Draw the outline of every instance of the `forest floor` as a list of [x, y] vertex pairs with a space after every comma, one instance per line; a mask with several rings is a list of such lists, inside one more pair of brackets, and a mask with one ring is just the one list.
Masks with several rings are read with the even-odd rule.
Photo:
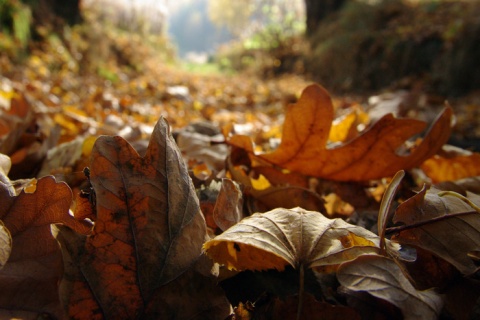
[[[220, 74], [193, 73], [167, 63], [125, 40], [113, 59], [96, 66], [94, 72], [82, 69], [75, 46], [54, 40], [33, 51], [19, 63], [0, 56], [0, 182], [9, 205], [0, 210], [2, 244], [0, 283], [7, 294], [0, 296], [0, 315], [18, 316], [15, 311], [29, 312], [30, 319], [47, 312], [61, 318], [65, 311], [73, 318], [90, 318], [94, 315], [117, 318], [124, 308], [137, 317], [141, 312], [179, 318], [178, 312], [208, 312], [223, 320], [236, 305], [237, 316], [275, 318], [284, 312], [304, 314], [327, 313], [336, 318], [342, 309], [346, 318], [376, 314], [386, 319], [399, 318], [399, 308], [406, 318], [427, 314], [429, 319], [444, 315], [459, 318], [474, 315], [478, 302], [478, 194], [478, 155], [480, 131], [480, 95], [449, 101], [453, 117], [443, 97], [428, 95], [420, 89], [383, 91], [375, 95], [332, 95], [333, 107], [328, 91], [301, 76], [289, 74], [267, 79], [251, 73]], [[391, 217], [381, 197], [404, 207], [408, 215], [393, 221], [411, 221], [407, 228], [389, 229], [408, 243], [410, 229], [428, 234], [418, 240], [420, 259], [409, 266], [412, 279], [405, 277], [398, 261], [389, 257], [398, 247], [385, 245], [387, 225]], [[283, 248], [293, 248], [294, 253], [262, 252], [263, 245], [243, 243], [244, 235], [233, 241], [214, 240], [201, 244], [208, 237], [220, 236], [256, 212], [276, 211], [272, 214], [275, 232], [253, 233], [246, 238], [275, 244], [277, 240], [262, 241], [279, 230]], [[293, 265], [290, 256], [301, 254], [295, 248], [310, 244], [297, 235], [311, 227], [291, 230], [299, 215], [314, 219], [304, 225], [315, 226], [304, 238], [326, 234], [325, 241], [312, 240], [317, 255], [308, 259], [335, 259], [327, 265], [314, 263], [303, 256], [294, 256], [302, 265]], [[214, 269], [201, 267], [203, 251], [217, 262], [237, 270], [262, 270], [275, 268], [286, 272], [234, 275], [223, 269], [222, 279], [210, 279], [207, 288], [201, 280]], [[448, 185], [450, 194], [433, 190], [413, 193], [423, 185], [463, 179], [471, 185]], [[37, 260], [53, 254], [56, 260], [50, 260], [51, 273], [40, 276], [41, 286], [31, 276], [32, 269], [38, 275]], [[377, 273], [402, 282], [402, 286], [387, 286], [388, 294], [376, 297], [377, 285], [393, 282], [370, 277]], [[477, 226], [451, 235], [450, 222], [472, 218]], [[372, 283], [364, 289], [355, 278], [340, 278], [354, 274], [350, 269], [363, 270]], [[226, 189], [228, 181], [242, 187], [224, 196], [234, 203], [220, 202], [219, 184]], [[442, 216], [421, 220], [414, 213], [427, 211], [439, 201], [443, 204], [435, 207]], [[166, 233], [170, 245], [180, 250], [157, 259], [166, 246], [157, 235]], [[374, 300], [359, 307], [355, 304], [364, 298], [351, 292], [371, 290]], [[167, 120], [182, 156], [169, 140], [161, 116]], [[142, 290], [140, 280], [157, 285], [151, 292], [130, 298]], [[49, 225], [63, 222], [73, 229], [61, 228], [54, 240]], [[172, 276], [160, 284], [157, 271], [172, 267]], [[141, 68], [131, 63], [126, 69], [117, 62], [130, 54], [130, 61], [141, 61]], [[159, 263], [154, 272], [143, 272], [144, 261]], [[464, 149], [444, 148], [454, 119], [450, 142]], [[315, 213], [299, 213], [279, 208], [302, 207]], [[224, 310], [219, 314], [215, 298], [210, 301], [210, 293], [221, 300]], [[299, 284], [290, 280], [296, 267], [300, 268]], [[1, 279], [11, 284], [12, 277], [21, 281], [6, 290]], [[398, 173], [405, 167], [407, 174], [401, 185]], [[431, 246], [425, 239], [436, 238], [441, 246]], [[442, 295], [422, 289], [441, 287]], [[167, 226], [155, 217], [168, 215]], [[40, 217], [41, 231], [31, 223]], [[468, 299], [456, 293], [470, 289]], [[307, 296], [297, 295], [304, 283]], [[148, 246], [137, 239], [147, 234]], [[357, 251], [367, 254], [353, 261]], [[334, 278], [337, 271], [344, 290]], [[267, 297], [263, 285], [272, 286]], [[89, 60], [96, 58], [95, 52], [88, 53]], [[304, 263], [310, 265], [303, 278]], [[417, 303], [404, 302], [405, 295]], [[107, 211], [111, 203], [120, 207]], [[398, 191], [388, 189], [390, 181]], [[321, 272], [318, 280], [311, 272]], [[380, 265], [382, 272], [371, 271]], [[287, 301], [276, 298], [288, 295]]]

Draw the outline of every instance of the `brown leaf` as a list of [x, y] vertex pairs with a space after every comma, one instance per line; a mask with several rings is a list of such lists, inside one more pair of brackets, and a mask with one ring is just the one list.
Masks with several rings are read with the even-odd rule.
[[204, 244], [205, 253], [216, 262], [235, 270], [261, 270], [272, 269], [283, 270], [288, 264], [298, 269], [301, 265], [307, 268], [311, 268], [329, 265], [336, 265], [365, 253], [374, 253], [378, 252], [379, 238], [375, 234], [363, 228], [349, 224], [340, 219], [329, 219], [317, 212], [296, 208], [291, 210], [280, 208], [262, 214], [257, 213], [244, 219], [220, 235]]
[[50, 231], [51, 224], [60, 223], [85, 233], [90, 230], [90, 226], [79, 222], [69, 215], [69, 209], [72, 199], [71, 189], [64, 183], [57, 183], [53, 177], [46, 177], [38, 180], [35, 193], [26, 193], [22, 191], [17, 197], [10, 186], [1, 185], [0, 190], [2, 205], [0, 212], [0, 218], [12, 236], [12, 252], [5, 266], [0, 272], [0, 285], [2, 289], [2, 295], [0, 295], [0, 309], [6, 309], [15, 312], [23, 310], [40, 313], [45, 312], [61, 318], [62, 313], [59, 302], [58, 289], [58, 282], [61, 276], [61, 254], [57, 244]]
[[[90, 180], [96, 194], [96, 220], [92, 236], [85, 237], [62, 228], [58, 238], [62, 245], [65, 262], [65, 276], [62, 281], [62, 294], [69, 317], [76, 319], [105, 318], [115, 319], [120, 318], [189, 318], [196, 314], [208, 314], [212, 319], [225, 317], [228, 312], [228, 305], [222, 304], [224, 297], [212, 288], [214, 283], [210, 278], [193, 276], [199, 271], [196, 264], [201, 256], [201, 246], [206, 237], [205, 221], [200, 212], [198, 201], [184, 162], [169, 131], [167, 122], [162, 117], [155, 127], [145, 157], [141, 157], [124, 138], [104, 136], [97, 140], [91, 154]], [[205, 287], [210, 288], [205, 292], [200, 289]], [[202, 297], [210, 297], [206, 302]], [[161, 310], [160, 306], [165, 306], [166, 310]]]
[[33, 111], [25, 96], [20, 94], [15, 94], [10, 102], [10, 111], [0, 114], [0, 153], [6, 154], [10, 154], [14, 152], [19, 141], [30, 125], [30, 123], [33, 118]]
[[[244, 194], [249, 196], [251, 201], [247, 202], [250, 212], [265, 212], [280, 207], [289, 209], [297, 207], [301, 207], [307, 210], [316, 211], [326, 213], [323, 198], [318, 194], [306, 188], [295, 185], [276, 185], [272, 186], [268, 180], [260, 174], [258, 181], [246, 175], [245, 171], [240, 167], [234, 167], [229, 163], [229, 171], [232, 175], [234, 180], [245, 187]], [[286, 179], [293, 177], [292, 182], [297, 182], [301, 185], [307, 184], [307, 181], [301, 182], [297, 180], [298, 175], [284, 175], [279, 171], [277, 177], [281, 175]], [[278, 182], [278, 178], [273, 177], [274, 181]], [[269, 177], [274, 176], [269, 171]], [[262, 187], [259, 189], [256, 187]], [[266, 168], [262, 166], [261, 168]]]
[[[445, 192], [440, 193], [435, 188], [429, 189], [424, 187], [420, 192], [400, 205], [396, 211], [393, 222], [401, 222], [406, 225], [399, 228], [395, 237], [400, 243], [408, 244], [420, 247], [435, 254], [453, 265], [464, 274], [470, 274], [476, 271], [477, 267], [467, 254], [471, 251], [477, 250], [480, 246], [480, 217], [473, 206], [480, 206], [480, 196], [467, 192], [468, 198], [461, 199], [461, 196], [457, 197]], [[470, 205], [466, 200], [471, 201]]]
[[[402, 169], [409, 169], [419, 165], [426, 159], [430, 158], [447, 140], [450, 134], [451, 109], [447, 108], [441, 113], [420, 144], [407, 155], [398, 155], [398, 150], [407, 139], [421, 132], [426, 127], [424, 122], [412, 119], [396, 119], [391, 114], [383, 117], [371, 127], [356, 138], [338, 147], [330, 148], [326, 146], [334, 114], [330, 96], [324, 88], [318, 85], [310, 85], [303, 92], [301, 97], [297, 103], [289, 106], [285, 119], [281, 144], [274, 152], [253, 157], [289, 170], [312, 176], [343, 181], [358, 181], [376, 179], [392, 175]], [[230, 143], [249, 151], [244, 141], [232, 140]]]
[[244, 217], [243, 210], [243, 200], [242, 193], [237, 184], [235, 184], [232, 180], [223, 178], [222, 181], [220, 192], [219, 192], [213, 213], [213, 218], [217, 226], [223, 231], [229, 228], [237, 223]]
[[432, 290], [423, 291], [419, 291], [414, 288], [403, 273], [401, 269], [393, 260], [383, 256], [373, 255], [361, 255], [354, 260], [341, 264], [337, 272], [337, 278], [342, 285], [353, 291], [365, 291], [378, 298], [388, 301], [401, 309], [404, 319], [436, 319], [440, 313], [443, 303], [442, 298]]
[[380, 238], [380, 247], [383, 251], [385, 248], [385, 230], [386, 226], [389, 221], [391, 214], [390, 216], [391, 207], [396, 191], [399, 186], [401, 181], [405, 175], [405, 171], [399, 171], [394, 177], [384, 193], [380, 207], [378, 218], [377, 227], [377, 232]]

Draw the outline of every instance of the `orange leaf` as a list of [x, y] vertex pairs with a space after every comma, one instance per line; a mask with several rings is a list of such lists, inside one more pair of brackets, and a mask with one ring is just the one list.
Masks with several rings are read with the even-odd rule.
[[422, 169], [428, 177], [432, 179], [432, 182], [437, 183], [445, 181], [454, 181], [469, 177], [480, 176], [480, 153], [473, 153], [469, 155], [459, 155], [451, 157], [444, 157], [437, 155], [425, 161], [421, 166]]
[[[96, 195], [96, 218], [92, 236], [87, 237], [76, 234], [66, 228], [61, 228], [58, 238], [63, 248], [66, 274], [62, 281], [62, 294], [70, 319], [104, 318], [113, 319], [166, 318], [190, 318], [201, 312], [207, 313], [214, 307], [229, 306], [222, 303], [224, 298], [212, 280], [199, 274], [196, 264], [201, 256], [201, 247], [206, 237], [205, 221], [200, 211], [198, 201], [184, 161], [170, 133], [167, 122], [162, 118], [154, 129], [145, 157], [141, 157], [126, 140], [120, 137], [103, 136], [97, 139], [91, 154], [90, 181]], [[210, 318], [224, 318], [229, 310], [224, 308], [224, 313], [218, 312]]]
[[58, 282], [61, 276], [61, 254], [57, 243], [51, 233], [51, 224], [62, 223], [80, 232], [87, 233], [91, 229], [87, 224], [76, 221], [69, 213], [69, 209], [72, 199], [72, 193], [69, 187], [64, 183], [57, 183], [53, 177], [45, 177], [37, 181], [36, 190], [32, 193], [27, 193], [23, 191], [17, 196], [12, 188], [4, 183], [0, 184], [0, 197], [2, 205], [0, 209], [0, 218], [12, 237], [12, 249], [11, 254], [5, 266], [0, 272], [0, 286], [2, 290], [0, 297], [0, 309], [10, 310], [14, 314], [21, 310], [28, 310], [39, 314], [45, 312], [60, 318], [62, 317], [58, 293]]
[[253, 157], [289, 170], [312, 176], [342, 181], [362, 181], [391, 176], [401, 169], [409, 169], [419, 165], [434, 154], [447, 140], [450, 134], [451, 109], [447, 108], [443, 111], [425, 136], [422, 142], [407, 155], [399, 155], [397, 151], [407, 139], [423, 131], [426, 123], [412, 119], [396, 119], [390, 114], [383, 117], [371, 127], [356, 138], [338, 147], [330, 148], [326, 146], [334, 114], [334, 111], [329, 93], [322, 87], [318, 85], [310, 85], [303, 92], [298, 102], [288, 107], [283, 130], [283, 136], [280, 146], [271, 153], [259, 155]]

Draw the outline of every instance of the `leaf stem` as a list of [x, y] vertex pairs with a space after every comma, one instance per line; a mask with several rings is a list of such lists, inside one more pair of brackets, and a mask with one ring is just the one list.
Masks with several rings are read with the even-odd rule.
[[296, 319], [298, 320], [302, 319], [303, 304], [304, 296], [304, 267], [303, 262], [300, 266], [299, 285], [298, 302], [297, 315]]
[[466, 197], [456, 192], [452, 191], [442, 191], [438, 193], [439, 198], [440, 197], [449, 196], [455, 197], [463, 201], [473, 208], [478, 212], [480, 212], [480, 207], [478, 206], [469, 199]]

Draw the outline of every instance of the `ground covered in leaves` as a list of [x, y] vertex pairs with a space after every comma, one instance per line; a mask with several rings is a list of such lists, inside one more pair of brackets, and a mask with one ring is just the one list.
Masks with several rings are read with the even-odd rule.
[[478, 106], [473, 100], [444, 102], [414, 90], [384, 93], [369, 97], [332, 97], [327, 89], [292, 75], [266, 81], [247, 75], [203, 75], [186, 73], [146, 55], [142, 72], [118, 69], [112, 74], [80, 73], [61, 43], [50, 43], [50, 50], [37, 50], [20, 66], [4, 58], [0, 63], [5, 72], [0, 80], [0, 202], [0, 286], [0, 313], [1, 317], [94, 319], [145, 318], [205, 319], [346, 318], [412, 319], [465, 318], [478, 316], [480, 289], [478, 272], [480, 240], [480, 170], [480, 156], [463, 136], [479, 135]]

